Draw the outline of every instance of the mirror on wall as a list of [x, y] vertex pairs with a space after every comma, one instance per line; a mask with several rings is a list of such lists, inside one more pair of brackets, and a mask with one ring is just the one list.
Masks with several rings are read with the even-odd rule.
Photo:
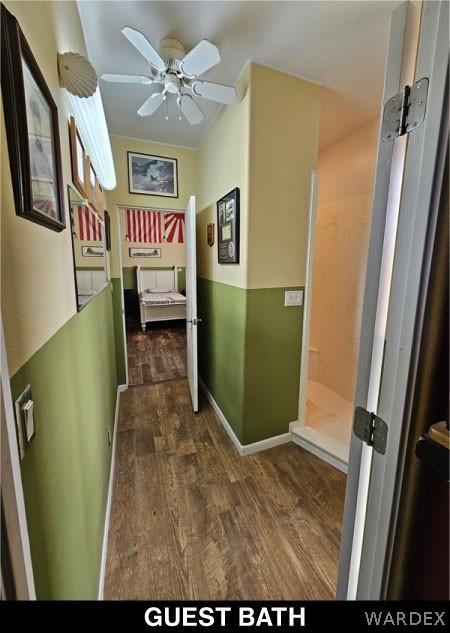
[[69, 185], [68, 194], [70, 206], [70, 216], [76, 288], [78, 310], [80, 310], [92, 300], [107, 284], [107, 278], [105, 250], [105, 225], [103, 220], [76, 191]]

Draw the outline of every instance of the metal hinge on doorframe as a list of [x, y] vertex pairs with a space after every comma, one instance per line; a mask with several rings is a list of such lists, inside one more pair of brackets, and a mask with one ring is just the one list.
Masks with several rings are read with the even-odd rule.
[[388, 100], [384, 107], [381, 135], [382, 141], [391, 141], [398, 137], [408, 133], [420, 126], [425, 117], [427, 101], [428, 85], [429, 82], [427, 78], [422, 78], [415, 83], [412, 87], [408, 85], [400, 92]]
[[353, 431], [356, 436], [363, 441], [374, 448], [379, 453], [384, 455], [386, 450], [388, 430], [387, 424], [378, 416], [362, 407], [356, 407], [353, 426]]

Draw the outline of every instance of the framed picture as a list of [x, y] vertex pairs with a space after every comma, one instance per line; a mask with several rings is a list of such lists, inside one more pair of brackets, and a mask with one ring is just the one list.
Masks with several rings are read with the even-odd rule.
[[102, 246], [82, 246], [81, 248], [83, 257], [104, 257], [104, 247]]
[[105, 243], [106, 249], [107, 251], [111, 251], [111, 226], [109, 213], [106, 209], [104, 212], [104, 217], [105, 239]]
[[1, 9], [1, 80], [7, 139], [16, 211], [18, 215], [57, 231], [65, 228], [64, 198], [57, 107], [43, 76], [16, 19], [2, 4]]
[[214, 236], [215, 230], [214, 232], [215, 227], [214, 223], [208, 223], [207, 226], [207, 240], [208, 246], [212, 247], [214, 244]]
[[217, 222], [218, 228], [217, 232], [218, 246], [218, 264], [232, 264], [239, 263], [239, 231], [240, 203], [239, 188], [235, 188], [217, 202]]
[[74, 117], [70, 117], [69, 130], [71, 154], [72, 178], [73, 183], [83, 198], [88, 198], [87, 181], [87, 168], [89, 161], [82, 141], [77, 129]]
[[129, 188], [130, 193], [160, 196], [178, 198], [178, 193], [177, 160], [172, 158], [128, 152], [128, 166]]
[[161, 258], [161, 248], [149, 248], [133, 247], [129, 247], [129, 258]]

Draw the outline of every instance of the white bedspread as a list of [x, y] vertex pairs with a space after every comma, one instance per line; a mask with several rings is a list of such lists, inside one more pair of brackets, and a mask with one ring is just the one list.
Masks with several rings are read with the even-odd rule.
[[186, 304], [186, 297], [179, 293], [174, 291], [169, 292], [163, 292], [159, 293], [151, 292], [143, 292], [140, 296], [140, 300], [146, 305], [153, 305], [182, 304]]

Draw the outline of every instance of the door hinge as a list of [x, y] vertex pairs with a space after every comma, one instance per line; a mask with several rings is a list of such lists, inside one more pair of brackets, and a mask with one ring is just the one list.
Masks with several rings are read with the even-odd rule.
[[354, 435], [372, 447], [379, 453], [384, 455], [386, 450], [388, 430], [387, 424], [378, 416], [362, 407], [356, 407], [355, 410], [353, 429]]
[[412, 87], [408, 85], [400, 92], [388, 100], [385, 104], [383, 112], [383, 118], [381, 135], [382, 141], [391, 141], [398, 137], [408, 133], [420, 126], [425, 117], [427, 101], [428, 85], [429, 82], [427, 78], [422, 78], [415, 83]]

